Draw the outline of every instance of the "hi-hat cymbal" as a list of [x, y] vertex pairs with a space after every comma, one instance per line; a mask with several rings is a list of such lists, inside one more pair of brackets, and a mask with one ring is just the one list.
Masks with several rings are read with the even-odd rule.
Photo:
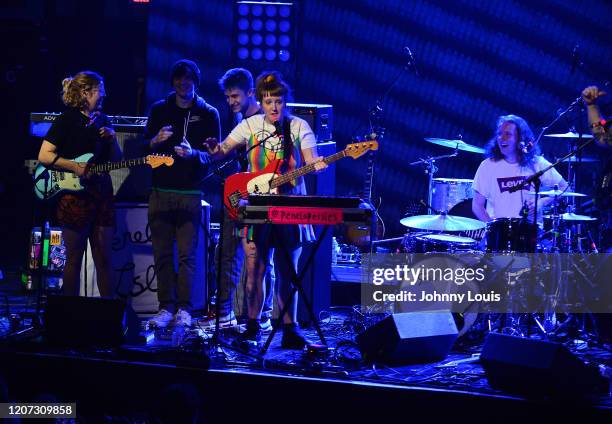
[[444, 215], [420, 215], [408, 217], [401, 219], [400, 223], [405, 226], [416, 229], [438, 231], [463, 231], [476, 230], [485, 227], [486, 223], [474, 219], [457, 216], [442, 214]]
[[461, 140], [452, 140], [437, 138], [425, 138], [425, 141], [435, 144], [454, 149], [456, 148], [460, 150], [470, 152], [484, 154], [485, 150], [482, 148], [472, 145], [468, 144]]
[[[572, 213], [565, 213], [561, 215], [560, 214], [559, 218], [565, 221], [595, 221], [598, 219], [593, 217], [584, 215], [580, 215]], [[552, 215], [545, 215], [544, 218], [554, 218], [554, 216]]]
[[552, 134], [547, 134], [543, 136], [545, 137], [560, 138], [593, 138], [593, 136], [589, 134], [582, 134], [582, 136], [575, 132], [566, 132], [568, 133]]
[[[586, 197], [586, 195], [584, 194], [574, 192], [559, 190], [548, 190], [546, 191], [540, 191], [538, 194], [541, 196], [553, 196], [574, 197]], [[531, 191], [526, 194], [532, 195], [536, 195], [536, 192]]]

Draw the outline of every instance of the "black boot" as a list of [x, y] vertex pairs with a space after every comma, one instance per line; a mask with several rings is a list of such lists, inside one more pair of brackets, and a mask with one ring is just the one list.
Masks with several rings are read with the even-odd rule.
[[306, 346], [307, 342], [305, 338], [300, 331], [299, 327], [295, 322], [290, 324], [283, 324], [283, 334], [281, 342], [281, 347], [285, 349], [302, 349]]

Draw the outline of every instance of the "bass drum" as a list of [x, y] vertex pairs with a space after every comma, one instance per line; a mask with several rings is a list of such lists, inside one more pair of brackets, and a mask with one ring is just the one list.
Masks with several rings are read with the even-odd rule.
[[487, 223], [486, 232], [487, 243], [486, 244], [488, 252], [501, 253], [535, 253], [537, 244], [537, 226], [529, 222], [522, 218], [498, 218]]

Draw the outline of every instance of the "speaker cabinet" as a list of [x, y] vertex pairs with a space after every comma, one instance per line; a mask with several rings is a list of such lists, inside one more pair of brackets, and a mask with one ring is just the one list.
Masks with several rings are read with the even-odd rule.
[[590, 367], [574, 355], [563, 345], [559, 343], [512, 336], [495, 333], [490, 333], [487, 337], [481, 355], [481, 362], [485, 371], [488, 381], [493, 388], [535, 396], [548, 395], [573, 396], [592, 392], [605, 383], [599, 373], [598, 369]]
[[[117, 201], [128, 202], [146, 202], [151, 189], [152, 171], [150, 167], [145, 165], [140, 165], [130, 168], [125, 168], [114, 170], [109, 172], [113, 183], [114, 193]], [[125, 160], [143, 157], [150, 153], [146, 149], [143, 137], [144, 127], [144, 123], [136, 125], [115, 125], [117, 140]]]
[[48, 296], [44, 320], [47, 341], [54, 346], [73, 347], [98, 346], [103, 347], [115, 347], [123, 344], [123, 324], [125, 308], [125, 303], [119, 300], [66, 296]]
[[409, 312], [390, 315], [358, 335], [356, 339], [360, 350], [367, 361], [376, 361], [399, 365], [422, 363], [441, 361], [446, 357], [457, 337], [458, 331], [451, 312]]

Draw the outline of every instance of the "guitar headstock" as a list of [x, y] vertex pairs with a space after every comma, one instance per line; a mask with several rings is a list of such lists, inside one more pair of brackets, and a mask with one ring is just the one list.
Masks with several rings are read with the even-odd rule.
[[378, 142], [375, 140], [370, 140], [368, 141], [364, 141], [356, 143], [352, 143], [346, 146], [345, 150], [346, 154], [354, 159], [356, 159], [360, 157], [370, 150], [374, 151], [378, 149]]
[[174, 165], [174, 159], [172, 156], [158, 155], [149, 155], [147, 156], [146, 157], [146, 163], [153, 168], [156, 168], [163, 165], [170, 166]]

